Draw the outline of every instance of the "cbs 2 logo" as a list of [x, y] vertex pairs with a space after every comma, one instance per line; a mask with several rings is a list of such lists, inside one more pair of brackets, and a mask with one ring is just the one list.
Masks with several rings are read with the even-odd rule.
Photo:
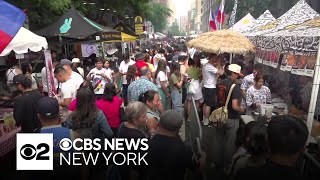
[[[44, 143], [41, 143], [37, 145], [37, 147], [34, 146], [30, 144], [26, 144], [21, 147], [20, 152], [21, 157], [26, 160], [30, 160], [34, 159], [35, 156], [36, 158], [36, 160], [49, 160], [49, 155], [46, 155], [49, 151], [50, 148], [48, 144]], [[38, 150], [40, 151], [37, 151]]]

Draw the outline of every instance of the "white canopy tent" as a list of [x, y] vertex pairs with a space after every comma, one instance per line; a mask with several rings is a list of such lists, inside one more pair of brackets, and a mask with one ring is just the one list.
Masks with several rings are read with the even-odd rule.
[[41, 49], [46, 49], [48, 48], [48, 44], [46, 38], [40, 36], [35, 34], [32, 32], [22, 27], [21, 27], [17, 34], [3, 51], [0, 55], [0, 56], [4, 56], [8, 55], [11, 51], [13, 51], [17, 54], [20, 54], [27, 53], [29, 49], [30, 50], [34, 52], [37, 52], [43, 50]]
[[246, 35], [247, 32], [258, 29], [261, 27], [266, 25], [272, 21], [276, 20], [269, 10], [266, 10], [266, 11], [255, 20], [254, 20], [252, 24], [248, 26], [245, 30], [241, 32], [242, 34]]
[[255, 19], [249, 12], [247, 15], [240, 20], [229, 29], [240, 32], [244, 31], [251, 25], [252, 25], [255, 20]]

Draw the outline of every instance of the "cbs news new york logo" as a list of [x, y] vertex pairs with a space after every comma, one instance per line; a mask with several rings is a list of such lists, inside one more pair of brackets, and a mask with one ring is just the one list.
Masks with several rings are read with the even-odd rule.
[[17, 136], [16, 148], [17, 164], [17, 170], [53, 170], [53, 134], [47, 134], [27, 133], [29, 134], [18, 133]]

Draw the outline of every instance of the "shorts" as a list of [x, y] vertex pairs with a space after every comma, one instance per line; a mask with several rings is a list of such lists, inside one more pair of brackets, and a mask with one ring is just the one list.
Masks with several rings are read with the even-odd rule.
[[207, 106], [214, 107], [216, 106], [217, 98], [217, 92], [216, 88], [205, 88], [203, 89], [204, 99], [204, 104]]

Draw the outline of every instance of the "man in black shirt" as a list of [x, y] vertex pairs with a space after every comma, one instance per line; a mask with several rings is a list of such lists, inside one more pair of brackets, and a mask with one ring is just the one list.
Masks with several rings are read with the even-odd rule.
[[159, 129], [158, 133], [149, 141], [149, 152], [148, 156], [149, 170], [149, 179], [156, 180], [184, 180], [184, 175], [187, 168], [193, 170], [204, 167], [206, 159], [206, 155], [204, 152], [200, 152], [200, 158], [198, 159], [193, 153], [190, 147], [186, 147], [179, 136], [179, 131], [183, 123], [183, 119], [181, 114], [173, 110], [167, 110], [160, 116]]
[[[215, 139], [214, 143], [218, 143], [214, 147], [215, 154], [217, 154], [215, 162], [218, 167], [227, 169], [231, 163], [232, 156], [236, 150], [235, 142], [236, 138], [236, 133], [239, 126], [239, 121], [241, 113], [245, 113], [245, 108], [240, 105], [242, 97], [241, 91], [239, 85], [237, 85], [233, 88], [230, 99], [228, 103], [228, 119], [223, 127], [215, 127], [216, 131]], [[228, 67], [226, 74], [227, 74], [227, 78], [221, 81], [218, 85], [218, 102], [220, 105], [220, 107], [226, 104], [227, 97], [231, 87], [240, 76], [243, 76], [241, 72], [241, 67], [236, 64], [230, 64]]]
[[31, 78], [30, 80], [29, 78], [24, 75], [20, 74], [13, 77], [13, 83], [15, 84], [17, 89], [22, 92], [22, 96], [17, 99], [14, 104], [13, 115], [16, 122], [17, 126], [21, 126], [21, 132], [26, 133], [36, 132], [40, 130], [41, 128], [41, 124], [39, 118], [38, 120], [37, 111], [37, 101], [43, 97], [38, 90], [34, 90], [31, 88], [32, 84]]
[[285, 179], [294, 180], [300, 180], [304, 179], [300, 175], [296, 166], [298, 158], [305, 152], [305, 144], [308, 138], [308, 130], [306, 124], [301, 120], [287, 115], [285, 116], [279, 116], [272, 118], [268, 125], [267, 136], [267, 142], [269, 147], [270, 153], [269, 161], [261, 167], [240, 169], [237, 175], [236, 174], [236, 179], [240, 180], [244, 179], [248, 180], [252, 179], [267, 180]]

